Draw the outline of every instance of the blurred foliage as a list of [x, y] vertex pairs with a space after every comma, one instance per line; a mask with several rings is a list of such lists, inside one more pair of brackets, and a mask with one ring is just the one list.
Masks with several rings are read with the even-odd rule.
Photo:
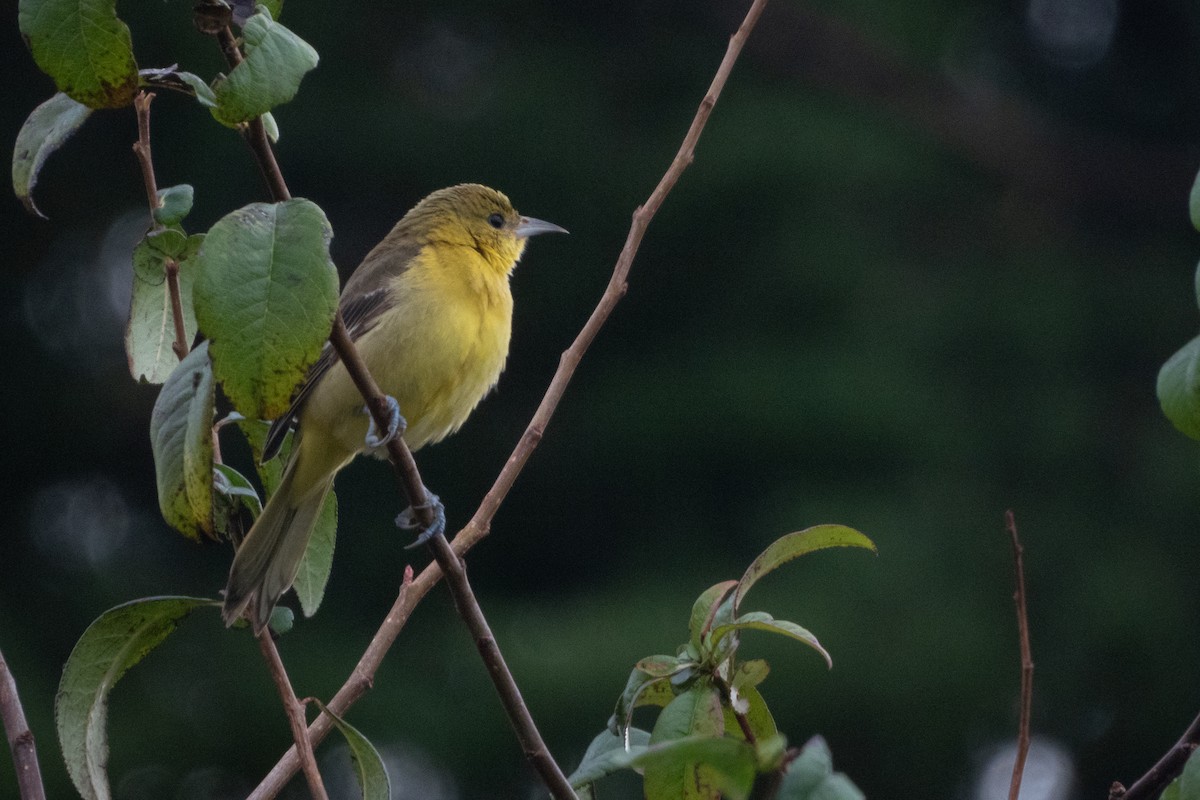
[[[1092, 12], [1082, 34], [1046, 23], [1063, 1], [904, 4], [869, 0], [777, 1], [748, 45], [688, 171], [649, 230], [622, 305], [585, 360], [543, 442], [470, 563], [474, 585], [552, 751], [569, 769], [578, 761], [635, 661], [677, 639], [691, 598], [786, 531], [831, 520], [861, 529], [880, 546], [878, 560], [817, 556], [763, 582], [756, 602], [820, 632], [837, 668], [762, 636], [755, 649], [773, 665], [764, 693], [779, 726], [798, 741], [818, 731], [867, 797], [969, 796], [982, 759], [1016, 732], [1019, 667], [1003, 509], [1014, 508], [1026, 548], [1035, 675], [1034, 728], [1072, 754], [1078, 797], [1103, 797], [1112, 779], [1133, 780], [1172, 743], [1198, 708], [1197, 449], [1162, 416], [1154, 395], [1157, 368], [1198, 330], [1191, 272], [1199, 254], [1186, 203], [1200, 153], [1200, 9], [1186, 1], [1066, 3]], [[414, 202], [436, 187], [470, 179], [503, 188], [522, 211], [560, 223], [573, 235], [533, 247], [516, 274], [514, 352], [498, 390], [454, 439], [420, 453], [423, 473], [447, 505], [451, 527], [466, 520], [513, 446], [564, 349], [600, 294], [636, 207], [668, 164], [742, 10], [724, 3], [624, 2], [609, 5], [518, 3], [288, 4], [281, 18], [322, 55], [294, 101], [278, 110], [280, 160], [293, 192], [323, 207], [335, 232], [331, 253], [344, 275]], [[36, 191], [48, 224], [28, 216], [13, 196], [4, 207], [2, 438], [10, 524], [0, 543], [0, 646], [19, 681], [52, 796], [72, 796], [53, 734], [52, 697], [70, 647], [102, 609], [150, 594], [212, 595], [225, 583], [228, 549], [182, 541], [159, 519], [147, 425], [156, 390], [130, 381], [121, 344], [145, 199], [130, 146], [137, 136], [132, 111], [99, 111], [46, 165]], [[248, 791], [290, 739], [254, 642], [197, 616], [125, 678], [110, 710], [116, 797], [217, 798]], [[399, 796], [523, 797], [534, 785], [468, 637], [441, 590], [422, 604], [350, 722], [380, 746]], [[407, 554], [390, 523], [398, 505], [387, 470], [363, 459], [338, 479], [342, 532], [324, 608], [280, 643], [299, 693], [328, 697], [346, 675], [393, 598]], [[192, 100], [162, 92], [153, 109], [158, 182], [195, 186], [189, 230], [266, 195], [243, 144]], [[217, 45], [193, 31], [187, 4], [121, 0], [139, 63], [211, 75], [224, 67]], [[10, 12], [0, 127], [10, 144], [26, 115], [56, 90], [20, 46]], [[10, 761], [0, 757], [0, 799], [15, 796]]]

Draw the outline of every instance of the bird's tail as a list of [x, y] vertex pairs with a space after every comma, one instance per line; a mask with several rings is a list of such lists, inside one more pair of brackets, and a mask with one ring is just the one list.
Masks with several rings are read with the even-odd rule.
[[239, 548], [233, 561], [226, 590], [222, 615], [226, 625], [231, 625], [244, 614], [257, 634], [266, 624], [274, 607], [294, 581], [325, 498], [332, 485], [333, 472], [307, 487], [298, 486], [296, 477], [302, 452], [295, 452], [284, 472], [283, 478]]

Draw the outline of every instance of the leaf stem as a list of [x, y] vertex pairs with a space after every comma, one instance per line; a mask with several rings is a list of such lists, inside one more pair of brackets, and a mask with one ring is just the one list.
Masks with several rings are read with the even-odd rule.
[[45, 792], [37, 756], [34, 736], [26, 720], [18, 694], [15, 679], [0, 652], [0, 714], [12, 755], [20, 800], [45, 800]]
[[[684, 170], [693, 162], [695, 146], [746, 40], [761, 15], [767, 0], [754, 0], [738, 30], [734, 33], [707, 93], [701, 103], [678, 152], [647, 201], [635, 211], [630, 230], [607, 287], [594, 310], [572, 344], [563, 354], [550, 384], [524, 433], [470, 522], [454, 536], [449, 546], [459, 558], [489, 533], [492, 519], [542, 437], [582, 357], [627, 289], [627, 277], [647, 227]], [[368, 646], [368, 653], [383, 655], [395, 640], [417, 604], [443, 576], [443, 568], [437, 563], [431, 563], [413, 580], [402, 587], [398, 597]], [[269, 800], [277, 795], [299, 767], [299, 758], [294, 747], [286, 752], [247, 800]], [[339, 715], [361, 696], [370, 685], [357, 667], [329, 705]], [[321, 741], [333, 725], [321, 715], [309, 729], [313, 741]]]

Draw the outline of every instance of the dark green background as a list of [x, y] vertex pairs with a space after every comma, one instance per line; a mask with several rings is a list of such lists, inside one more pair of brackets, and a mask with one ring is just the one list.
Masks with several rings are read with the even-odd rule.
[[[1200, 706], [1198, 450], [1162, 417], [1153, 392], [1157, 367], [1199, 327], [1191, 274], [1200, 242], [1187, 220], [1186, 196], [1200, 158], [1200, 9], [1190, 2], [778, 2], [767, 7], [687, 172], [648, 231], [625, 298], [583, 363], [543, 441], [469, 565], [484, 608], [553, 752], [569, 770], [604, 723], [634, 661], [682, 642], [691, 600], [710, 583], [735, 576], [777, 535], [823, 521], [855, 525], [879, 543], [879, 558], [848, 551], [817, 555], [768, 578], [748, 603], [810, 627], [834, 655], [832, 672], [802, 645], [749, 633], [742, 652], [771, 660], [764, 695], [793, 743], [822, 732], [842, 768], [872, 797], [967, 797], [989, 752], [1015, 735], [1019, 667], [1004, 509], [1014, 508], [1026, 546], [1035, 673], [1034, 730], [1065, 748], [1077, 773], [1074, 798], [1104, 798], [1111, 780], [1133, 780], [1168, 747]], [[474, 180], [504, 189], [521, 211], [567, 226], [572, 236], [536, 239], [515, 276], [514, 352], [500, 386], [459, 435], [418, 455], [427, 481], [445, 499], [452, 527], [466, 521], [516, 441], [564, 350], [600, 295], [636, 208], [670, 161], [744, 8], [742, 2], [291, 3], [281, 18], [323, 56], [294, 102], [277, 110], [280, 161], [292, 190], [328, 212], [342, 275], [428, 190]], [[5, 529], [0, 536], [0, 645], [19, 681], [52, 797], [73, 797], [56, 745], [51, 706], [61, 665], [87, 624], [108, 606], [151, 594], [215, 594], [223, 585], [229, 549], [186, 542], [158, 519], [147, 428], [156, 389], [131, 383], [123, 359], [121, 305], [145, 200], [132, 152], [133, 113], [100, 112], [49, 162], [36, 195], [49, 223], [3, 202], [4, 269], [0, 272]], [[224, 798], [246, 793], [290, 739], [282, 713], [252, 639], [200, 611], [116, 688], [110, 717], [117, 798]], [[351, 720], [388, 753], [401, 797], [524, 798], [538, 793], [471, 644], [440, 587], [419, 608]], [[327, 697], [340, 685], [393, 598], [404, 563], [425, 564], [390, 526], [400, 503], [384, 466], [363, 460], [338, 478], [343, 533], [324, 608], [280, 642], [299, 693]], [[266, 193], [242, 142], [185, 97], [162, 95], [154, 102], [154, 152], [160, 184], [193, 183], [197, 202], [187, 226], [196, 231]], [[209, 78], [222, 68], [217, 46], [192, 30], [188, 3], [122, 0], [141, 67], [179, 65]], [[11, 9], [4, 29], [2, 139], [10, 144], [26, 114], [54, 90], [21, 46]], [[10, 761], [0, 756], [0, 798], [16, 797]], [[1040, 19], [1068, 20], [1053, 42], [1035, 32]]]

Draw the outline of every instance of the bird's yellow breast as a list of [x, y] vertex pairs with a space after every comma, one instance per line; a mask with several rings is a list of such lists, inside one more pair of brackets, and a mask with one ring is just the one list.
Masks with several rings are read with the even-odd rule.
[[[408, 267], [390, 280], [390, 307], [356, 345], [384, 393], [395, 397], [408, 424], [404, 439], [412, 450], [439, 440], [458, 429], [479, 402], [496, 383], [504, 367], [509, 348], [513, 302], [506, 273], [498, 271], [472, 247], [436, 243], [424, 246]], [[364, 402], [340, 362], [318, 385], [300, 413], [303, 436], [328, 437], [330, 446], [341, 446], [348, 458], [363, 450], [368, 417], [360, 412]]]

